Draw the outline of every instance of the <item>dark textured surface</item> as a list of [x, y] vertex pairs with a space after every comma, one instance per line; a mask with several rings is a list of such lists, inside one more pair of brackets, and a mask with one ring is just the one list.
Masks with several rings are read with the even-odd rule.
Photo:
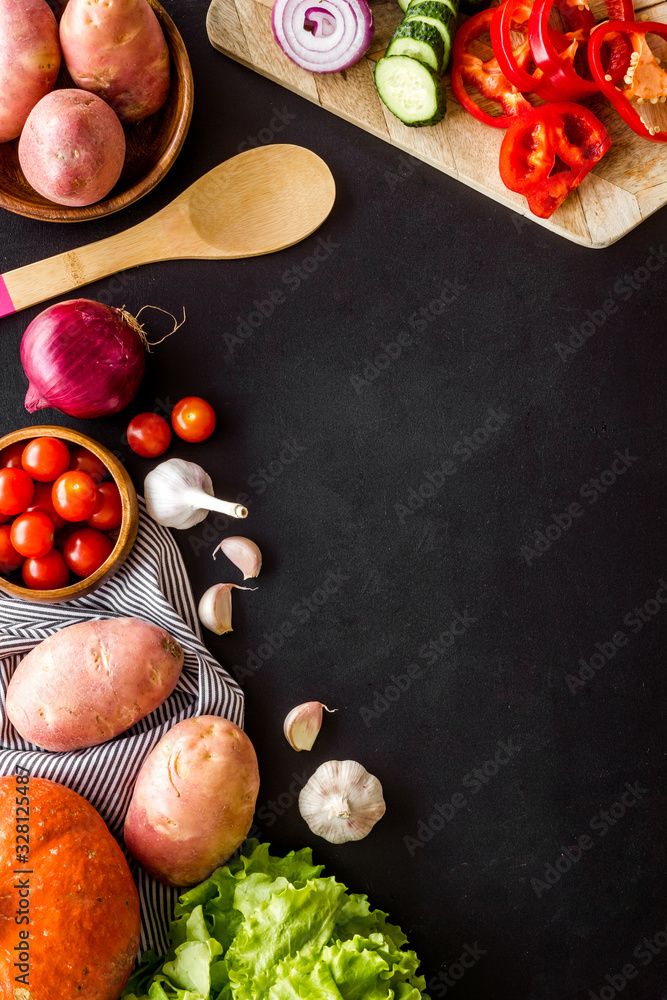
[[[218, 431], [202, 445], [175, 444], [169, 453], [200, 462], [213, 476], [219, 495], [247, 494], [250, 516], [240, 530], [258, 541], [266, 556], [256, 593], [235, 593], [235, 632], [208, 644], [224, 663], [240, 665], [247, 699], [247, 729], [258, 750], [262, 780], [258, 817], [261, 834], [282, 851], [310, 843], [331, 871], [400, 921], [422, 956], [432, 997], [509, 1000], [661, 998], [667, 995], [666, 755], [664, 643], [667, 607], [653, 600], [667, 571], [664, 542], [665, 212], [659, 212], [611, 249], [592, 251], [568, 243], [231, 62], [208, 46], [205, 33], [205, 3], [179, 2], [168, 5], [192, 55], [196, 92], [193, 126], [178, 164], [155, 192], [118, 216], [72, 228], [1, 215], [2, 270], [106, 236], [149, 216], [204, 171], [253, 142], [284, 141], [308, 145], [328, 162], [338, 183], [337, 207], [318, 235], [277, 256], [232, 263], [161, 263], [88, 287], [83, 294], [135, 309], [148, 302], [188, 316], [186, 327], [156, 350], [137, 404], [116, 418], [82, 424], [45, 410], [40, 418], [79, 427], [122, 455], [138, 486], [151, 464], [132, 455], [122, 438], [128, 416], [197, 393], [211, 400], [219, 415]], [[388, 813], [365, 841], [336, 848], [310, 835], [298, 813], [295, 792], [324, 759], [360, 760], [384, 783]], [[2, 321], [2, 432], [32, 422], [22, 405], [26, 387], [18, 356], [21, 333], [36, 310]], [[228, 524], [213, 519], [179, 538], [197, 597], [215, 581], [239, 578], [212, 550]], [[336, 707], [311, 754], [294, 754], [282, 737], [282, 718], [293, 705], [312, 698]], [[234, 331], [277, 288], [285, 298], [243, 341]], [[600, 818], [627, 790], [634, 785], [637, 802]], [[331, 251], [310, 274], [311, 256], [321, 238]], [[580, 348], [559, 357], [573, 331]], [[600, 670], [580, 666], [599, 651]]]

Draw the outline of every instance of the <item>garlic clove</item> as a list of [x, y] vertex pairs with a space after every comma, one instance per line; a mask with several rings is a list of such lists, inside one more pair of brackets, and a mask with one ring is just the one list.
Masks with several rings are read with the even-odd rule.
[[314, 701], [301, 704], [290, 711], [284, 721], [284, 733], [287, 740], [294, 750], [298, 751], [311, 749], [319, 733], [322, 723], [323, 716], [322, 709], [326, 709], [327, 712], [335, 712], [337, 709], [332, 710], [319, 701]]
[[331, 843], [337, 844], [363, 839], [386, 811], [381, 782], [356, 761], [328, 761], [318, 768], [301, 791], [299, 798], [299, 811], [312, 832]]
[[232, 589], [253, 590], [258, 588], [248, 588], [233, 584], [216, 584], [207, 590], [202, 597], [198, 606], [198, 616], [203, 625], [217, 635], [221, 635], [232, 630], [232, 616], [231, 593]]
[[240, 536], [231, 536], [222, 540], [212, 554], [215, 560], [217, 551], [221, 550], [234, 565], [242, 571], [244, 580], [258, 577], [262, 564], [262, 554], [257, 544], [247, 538]]

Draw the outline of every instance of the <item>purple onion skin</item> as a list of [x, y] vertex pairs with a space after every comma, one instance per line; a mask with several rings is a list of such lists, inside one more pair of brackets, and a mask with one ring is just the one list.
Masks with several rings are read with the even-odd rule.
[[125, 320], [118, 309], [90, 300], [78, 299], [64, 301], [41, 312], [27, 327], [21, 342], [21, 361], [30, 385], [24, 404], [30, 414], [50, 406], [74, 418], [93, 419], [119, 412], [134, 398], [145, 372], [145, 348], [139, 335]]

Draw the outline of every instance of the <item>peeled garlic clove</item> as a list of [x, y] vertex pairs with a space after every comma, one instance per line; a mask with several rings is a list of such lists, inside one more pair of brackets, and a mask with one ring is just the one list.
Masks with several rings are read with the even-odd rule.
[[327, 712], [335, 712], [322, 703], [314, 701], [301, 704], [293, 709], [284, 720], [284, 734], [291, 747], [298, 751], [311, 749], [320, 731], [323, 716], [322, 709], [326, 709]]
[[242, 571], [244, 580], [258, 577], [262, 564], [262, 555], [258, 546], [251, 540], [241, 536], [231, 536], [224, 539], [213, 552], [213, 558], [215, 559], [217, 551], [221, 550], [234, 565]]
[[232, 617], [231, 594], [232, 589], [253, 590], [257, 588], [248, 588], [232, 584], [216, 584], [206, 591], [199, 602], [198, 609], [199, 618], [204, 626], [216, 634], [221, 635], [232, 630]]
[[363, 839], [386, 811], [381, 782], [356, 761], [328, 761], [319, 767], [301, 791], [299, 798], [300, 813], [313, 833], [334, 844]]

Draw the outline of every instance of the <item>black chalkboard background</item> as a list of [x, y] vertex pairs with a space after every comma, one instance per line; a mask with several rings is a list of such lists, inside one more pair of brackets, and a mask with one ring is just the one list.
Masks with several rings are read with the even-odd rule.
[[[109, 235], [152, 214], [204, 171], [255, 142], [282, 141], [310, 146], [329, 163], [339, 188], [335, 210], [317, 235], [278, 255], [246, 261], [160, 263], [89, 286], [83, 294], [135, 310], [147, 302], [187, 316], [187, 325], [154, 352], [137, 403], [117, 417], [83, 424], [47, 410], [36, 418], [78, 427], [121, 454], [138, 487], [152, 464], [133, 455], [122, 439], [128, 418], [145, 409], [165, 410], [187, 393], [206, 396], [220, 416], [215, 437], [195, 447], [176, 441], [168, 454], [197, 461], [212, 474], [219, 496], [247, 495], [250, 515], [242, 528], [265, 552], [257, 593], [235, 593], [234, 632], [208, 645], [241, 678], [247, 697], [247, 730], [256, 745], [262, 774], [257, 829], [279, 852], [309, 844], [329, 870], [400, 922], [422, 957], [431, 995], [466, 1000], [611, 1000], [667, 997], [667, 735], [664, 724], [667, 563], [665, 556], [665, 336], [667, 253], [664, 210], [608, 250], [594, 251], [568, 243], [224, 58], [207, 44], [204, 3], [180, 0], [168, 6], [190, 50], [197, 90], [193, 125], [180, 161], [156, 191], [118, 216], [74, 226], [39, 223], [5, 213], [0, 217], [1, 265], [4, 271]], [[299, 815], [295, 795], [316, 766], [330, 758], [360, 760], [384, 785], [388, 812], [365, 841], [336, 847], [311, 835]], [[0, 432], [35, 422], [22, 407], [26, 386], [19, 359], [19, 340], [36, 309], [1, 321], [2, 401]], [[178, 537], [197, 598], [214, 582], [238, 577], [210, 553], [230, 525], [213, 518]], [[284, 740], [281, 721], [292, 706], [314, 698], [334, 707], [311, 754], [295, 754]], [[276, 288], [285, 299], [257, 322]], [[251, 337], [238, 337], [243, 321], [255, 323]]]

